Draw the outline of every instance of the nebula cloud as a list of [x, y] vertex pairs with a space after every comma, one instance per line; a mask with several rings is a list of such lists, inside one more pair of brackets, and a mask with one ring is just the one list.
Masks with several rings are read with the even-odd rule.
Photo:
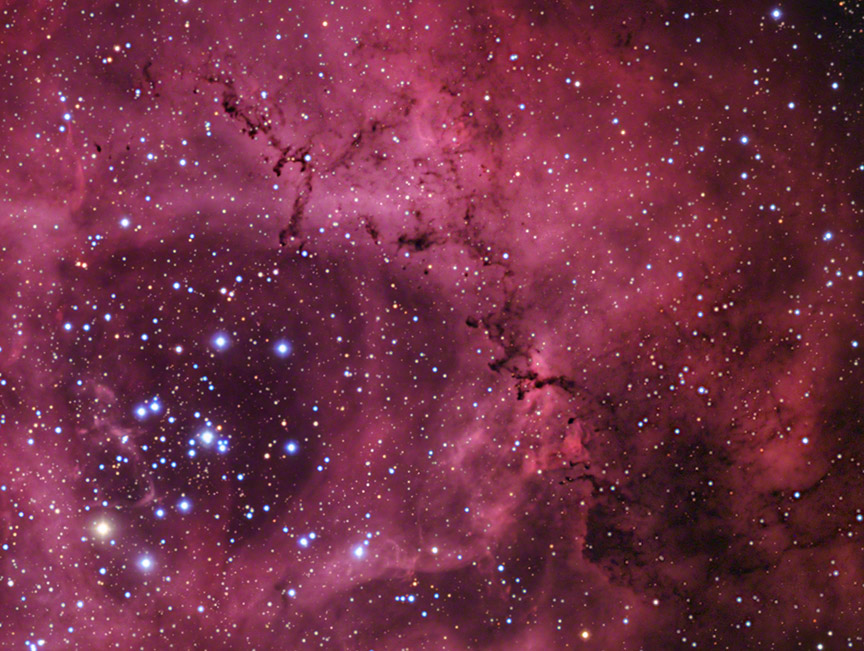
[[0, 146], [0, 647], [14, 649], [496, 649], [861, 648], [864, 572], [861, 458], [864, 274], [861, 15], [856, 3], [521, 2], [301, 3], [210, 0], [11, 2], [2, 6]]

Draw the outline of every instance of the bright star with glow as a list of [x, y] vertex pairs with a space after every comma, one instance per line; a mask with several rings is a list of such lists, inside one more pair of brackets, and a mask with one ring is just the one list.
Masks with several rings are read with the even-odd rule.
[[183, 513], [187, 512], [191, 509], [191, 505], [189, 501], [185, 499], [183, 499], [178, 503], [178, 507]]
[[111, 526], [107, 521], [103, 520], [96, 523], [94, 528], [96, 532], [100, 537], [104, 537], [108, 536], [111, 532]]
[[286, 444], [285, 449], [289, 454], [294, 454], [298, 451], [298, 447], [297, 443], [293, 441], [290, 441]]
[[224, 350], [228, 346], [229, 342], [227, 335], [223, 334], [217, 334], [212, 341], [214, 347], [220, 350]]
[[212, 431], [208, 430], [204, 430], [200, 435], [200, 438], [203, 444], [209, 445], [213, 442], [215, 437]]
[[363, 546], [362, 545], [358, 545], [358, 546], [354, 548], [353, 553], [356, 558], [361, 558], [365, 555], [365, 550]]
[[289, 356], [292, 351], [291, 343], [283, 340], [276, 343], [274, 349], [277, 355], [281, 357], [285, 357]]
[[139, 560], [139, 564], [142, 569], [147, 570], [151, 569], [153, 563], [152, 559], [148, 556], [144, 556]]

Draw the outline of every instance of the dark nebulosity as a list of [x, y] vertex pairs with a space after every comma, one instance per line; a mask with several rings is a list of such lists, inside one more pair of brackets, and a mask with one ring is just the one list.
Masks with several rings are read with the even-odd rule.
[[307, 3], [201, 0], [139, 2], [5, 0], [0, 5], [0, 644], [5, 649], [774, 649], [864, 648], [863, 303], [862, 12], [858, 2], [521, 2]]

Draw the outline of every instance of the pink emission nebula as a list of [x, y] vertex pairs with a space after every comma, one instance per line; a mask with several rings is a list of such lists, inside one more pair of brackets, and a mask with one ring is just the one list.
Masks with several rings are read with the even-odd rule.
[[291, 2], [287, 0], [0, 0], [0, 649], [451, 651], [864, 649], [864, 152], [864, 7], [858, 1], [458, 0]]

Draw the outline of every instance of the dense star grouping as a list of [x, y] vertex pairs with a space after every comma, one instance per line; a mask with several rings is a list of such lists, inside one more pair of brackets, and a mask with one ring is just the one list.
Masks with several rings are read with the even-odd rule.
[[0, 647], [14, 649], [486, 649], [863, 648], [863, 626], [861, 329], [864, 276], [860, 61], [864, 26], [857, 3], [496, 2], [314, 3], [160, 0], [148, 3], [11, 1], [0, 4], [0, 176], [3, 182], [0, 230]]

